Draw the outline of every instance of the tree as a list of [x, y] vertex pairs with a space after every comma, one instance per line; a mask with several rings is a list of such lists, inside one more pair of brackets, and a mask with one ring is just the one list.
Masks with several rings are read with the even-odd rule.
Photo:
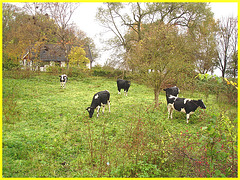
[[217, 67], [221, 70], [223, 79], [225, 77], [228, 66], [228, 65], [231, 66], [230, 63], [232, 60], [234, 53], [236, 54], [237, 50], [237, 37], [238, 29], [237, 25], [238, 23], [237, 18], [232, 18], [228, 17], [230, 18], [223, 18], [219, 23], [219, 31], [217, 37], [218, 44], [217, 49], [218, 56], [217, 61]]
[[76, 38], [73, 33], [74, 28], [72, 26], [71, 21], [70, 21], [72, 16], [76, 9], [77, 9], [78, 5], [77, 3], [46, 3], [47, 8], [49, 12], [50, 17], [54, 20], [58, 27], [58, 30], [56, 34], [60, 39], [59, 42], [64, 50], [66, 59], [67, 59], [67, 65], [69, 68], [69, 62], [68, 57], [69, 51], [67, 47], [67, 45], [73, 44], [73, 42], [75, 39]]
[[[187, 29], [194, 28], [210, 17], [211, 19], [213, 15], [207, 3], [169, 3], [163, 2], [165, 3], [104, 3], [104, 7], [99, 8], [96, 16], [100, 23], [110, 31], [114, 33], [116, 39], [111, 39], [109, 43], [111, 47], [114, 47], [119, 50], [122, 46], [126, 52], [125, 57], [129, 56], [128, 55], [128, 51], [131, 47], [131, 43], [135, 41], [138, 42], [143, 39], [143, 33], [142, 24], [150, 24], [154, 23], [158, 21], [162, 22], [166, 24], [172, 24]], [[135, 36], [127, 39], [126, 33], [130, 31], [135, 32]], [[128, 63], [126, 62], [123, 64], [127, 65]]]
[[217, 25], [214, 19], [213, 18], [209, 18], [201, 23], [198, 27], [194, 28], [188, 35], [190, 37], [192, 50], [191, 50], [194, 55], [196, 71], [199, 73], [204, 74], [209, 72], [213, 73], [215, 65], [217, 53], [216, 48], [216, 39], [215, 39], [217, 31]]
[[165, 25], [164, 23], [161, 22], [150, 25], [145, 29], [143, 39], [140, 41], [135, 43], [132, 47], [129, 54], [129, 61], [135, 66], [135, 70], [136, 74], [141, 80], [145, 82], [154, 89], [155, 101], [155, 107], [159, 107], [159, 99], [158, 101], [159, 94], [163, 87], [164, 83], [173, 83], [175, 80], [175, 75], [184, 72], [186, 73], [185, 67], [188, 66], [185, 60], [184, 56], [183, 41], [181, 35], [179, 35], [177, 27], [169, 24]]
[[87, 68], [86, 67], [86, 64], [91, 62], [90, 61], [87, 57], [86, 59], [86, 54], [85, 50], [81, 47], [79, 47], [75, 46], [77, 47], [72, 47], [71, 51], [68, 56], [69, 61], [69, 65], [70, 63], [71, 65], [81, 67], [83, 69]]
[[25, 3], [23, 8], [18, 8], [17, 6], [7, 3], [3, 3], [3, 53], [4, 59], [3, 61], [5, 65], [10, 61], [19, 64], [19, 59], [29, 51], [31, 52], [29, 54], [35, 53], [35, 60], [37, 61], [39, 57], [39, 53], [43, 46], [47, 44], [60, 44], [65, 51], [65, 56], [68, 60], [69, 49], [70, 50], [72, 46], [88, 46], [91, 50], [91, 54], [93, 58], [97, 58], [97, 51], [95, 47], [94, 41], [90, 38], [73, 23], [70, 22], [73, 12], [77, 9], [78, 4], [74, 3]]
[[[6, 3], [3, 7], [3, 52], [5, 55], [5, 57], [14, 57], [12, 58], [15, 63], [19, 63], [19, 59], [26, 53], [27, 49], [33, 49], [36, 51], [40, 50], [42, 44], [48, 41], [52, 41], [54, 39], [52, 33], [56, 27], [53, 22], [53, 21], [43, 14], [36, 12], [33, 14], [29, 14], [25, 11], [13, 5]], [[5, 58], [4, 63], [9, 60]]]

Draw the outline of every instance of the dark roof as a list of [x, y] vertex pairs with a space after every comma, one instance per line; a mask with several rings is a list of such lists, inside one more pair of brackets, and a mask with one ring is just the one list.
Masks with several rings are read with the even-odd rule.
[[[41, 48], [40, 53], [40, 60], [43, 61], [66, 61], [66, 59], [63, 47], [61, 45], [55, 44], [51, 44], [49, 45], [45, 45]], [[67, 46], [68, 48], [70, 47], [68, 46]]]

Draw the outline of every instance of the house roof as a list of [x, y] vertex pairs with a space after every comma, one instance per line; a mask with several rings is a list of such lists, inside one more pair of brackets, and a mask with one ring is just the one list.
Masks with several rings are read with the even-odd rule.
[[[41, 48], [40, 53], [40, 60], [43, 61], [66, 61], [66, 59], [65, 55], [64, 50], [61, 46], [62, 45], [55, 44], [51, 44], [49, 45], [45, 45]], [[69, 48], [69, 46], [66, 47]]]

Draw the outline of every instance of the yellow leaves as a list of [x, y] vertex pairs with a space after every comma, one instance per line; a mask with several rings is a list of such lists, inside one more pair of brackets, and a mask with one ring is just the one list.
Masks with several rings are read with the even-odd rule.
[[226, 78], [223, 79], [227, 82], [227, 85], [231, 85], [235, 87], [237, 89], [238, 89], [237, 85], [238, 84], [232, 81], [230, 81]]
[[86, 53], [84, 49], [81, 47], [73, 47], [69, 55], [68, 54], [69, 62], [71, 65], [75, 65], [83, 68], [86, 68], [86, 64], [90, 62], [88, 58], [86, 57]]

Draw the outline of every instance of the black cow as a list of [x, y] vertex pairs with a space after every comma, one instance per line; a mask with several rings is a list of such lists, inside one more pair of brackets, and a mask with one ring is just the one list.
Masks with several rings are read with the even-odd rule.
[[167, 99], [168, 103], [168, 107], [167, 105], [168, 111], [168, 119], [170, 115], [172, 120], [172, 114], [174, 109], [178, 111], [180, 111], [186, 113], [186, 114], [187, 124], [188, 122], [191, 113], [192, 115], [198, 107], [203, 108], [201, 109], [206, 109], [206, 107], [203, 102], [202, 100], [192, 100], [184, 98], [179, 98], [175, 96], [170, 95]]
[[121, 89], [124, 89], [124, 93], [127, 97], [127, 93], [129, 88], [131, 84], [131, 82], [126, 80], [119, 79], [117, 80], [118, 94], [122, 94], [120, 92]]
[[65, 85], [68, 79], [67, 75], [65, 74], [59, 76], [60, 78], [60, 83], [62, 88], [65, 88]]
[[92, 101], [91, 106], [86, 109], [89, 113], [89, 117], [92, 118], [93, 114], [95, 109], [97, 108], [97, 117], [99, 117], [99, 111], [102, 104], [103, 108], [102, 112], [104, 115], [105, 105], [107, 104], [109, 108], [109, 113], [110, 111], [110, 95], [109, 91], [105, 90], [106, 91], [103, 91], [96, 93], [93, 97]]

